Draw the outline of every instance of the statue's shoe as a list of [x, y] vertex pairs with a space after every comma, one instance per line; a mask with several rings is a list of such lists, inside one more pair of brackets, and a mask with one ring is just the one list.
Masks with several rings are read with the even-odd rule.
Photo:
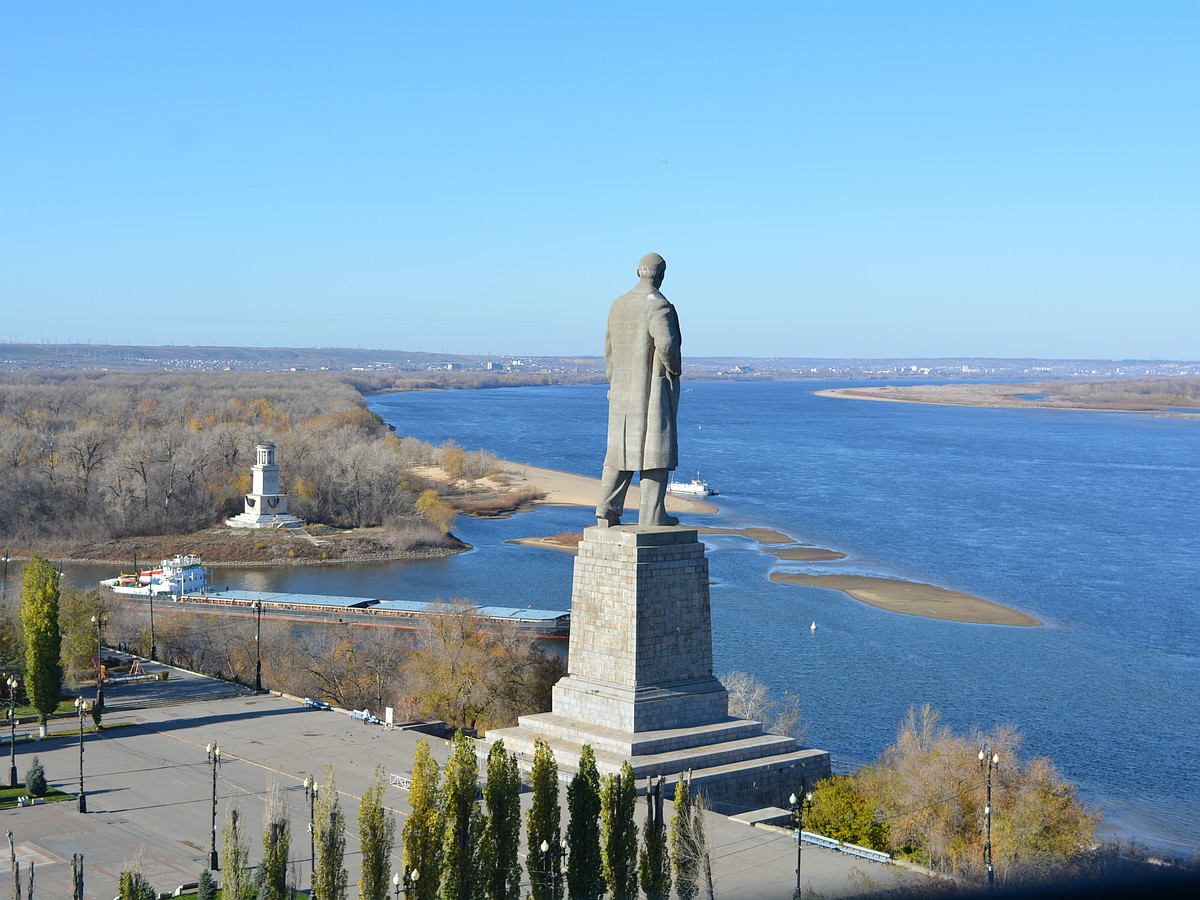
[[647, 523], [641, 523], [639, 520], [639, 525], [646, 524], [651, 526], [666, 527], [676, 526], [680, 524], [680, 520], [678, 518], [671, 516], [664, 516], [660, 519]]

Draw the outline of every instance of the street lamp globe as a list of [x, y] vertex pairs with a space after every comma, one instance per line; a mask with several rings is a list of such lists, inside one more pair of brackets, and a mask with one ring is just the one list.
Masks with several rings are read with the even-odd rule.
[[410, 874], [410, 881], [415, 885], [419, 878], [419, 869], [414, 868]]
[[398, 888], [403, 880], [399, 872], [393, 874], [392, 881], [393, 885]]
[[540, 848], [542, 853], [547, 853], [550, 848], [549, 844], [545, 839], [541, 843]]

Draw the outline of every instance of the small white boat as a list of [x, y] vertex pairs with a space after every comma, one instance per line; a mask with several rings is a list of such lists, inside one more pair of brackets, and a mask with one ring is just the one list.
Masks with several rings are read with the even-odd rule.
[[177, 556], [163, 561], [159, 567], [144, 570], [134, 575], [123, 574], [114, 578], [102, 580], [100, 584], [111, 589], [115, 593], [142, 596], [165, 594], [181, 595], [188, 593], [204, 591], [208, 585], [208, 570], [203, 567], [199, 556]]
[[672, 481], [668, 483], [667, 491], [674, 494], [690, 496], [711, 496], [719, 494], [717, 490], [710, 488], [706, 481], [702, 481], [698, 472], [696, 476], [691, 482]]

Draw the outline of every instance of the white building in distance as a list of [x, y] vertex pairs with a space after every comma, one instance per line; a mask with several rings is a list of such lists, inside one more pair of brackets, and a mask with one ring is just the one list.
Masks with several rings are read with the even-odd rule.
[[287, 514], [287, 495], [281, 492], [279, 484], [279, 468], [275, 461], [275, 444], [263, 443], [256, 446], [256, 463], [252, 469], [252, 492], [246, 495], [244, 512], [226, 521], [227, 526], [241, 528], [279, 528], [302, 527], [306, 520]]

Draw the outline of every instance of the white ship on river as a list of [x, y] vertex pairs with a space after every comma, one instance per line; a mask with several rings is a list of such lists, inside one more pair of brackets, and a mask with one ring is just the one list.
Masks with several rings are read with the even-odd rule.
[[193, 592], [202, 592], [207, 588], [209, 573], [203, 566], [199, 556], [192, 555], [186, 556], [177, 555], [170, 559], [163, 560], [159, 567], [142, 570], [133, 574], [124, 574], [99, 582], [104, 586], [109, 587], [114, 593], [141, 596], [168, 594], [179, 596]]
[[716, 495], [720, 492], [711, 488], [706, 481], [702, 481], [698, 472], [696, 476], [691, 482], [669, 481], [667, 488], [667, 492], [679, 495], [704, 497]]

